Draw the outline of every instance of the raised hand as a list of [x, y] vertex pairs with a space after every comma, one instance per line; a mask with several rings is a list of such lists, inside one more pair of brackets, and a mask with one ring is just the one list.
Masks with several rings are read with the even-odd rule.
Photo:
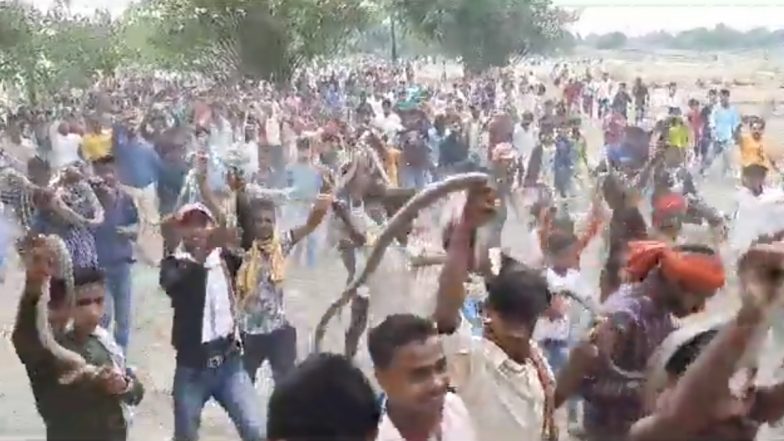
[[495, 215], [499, 205], [499, 201], [495, 189], [486, 184], [471, 188], [468, 192], [468, 196], [463, 211], [463, 221], [471, 228], [478, 228], [492, 219]]
[[49, 247], [44, 237], [39, 235], [29, 235], [22, 240], [22, 254], [24, 258], [26, 270], [26, 279], [28, 284], [39, 287], [49, 278], [54, 274], [55, 262], [55, 254]]
[[740, 260], [738, 264], [738, 269], [741, 285], [744, 307], [754, 309], [760, 312], [770, 310], [775, 303], [781, 300], [784, 283], [784, 242], [774, 242], [776, 243], [754, 245]]

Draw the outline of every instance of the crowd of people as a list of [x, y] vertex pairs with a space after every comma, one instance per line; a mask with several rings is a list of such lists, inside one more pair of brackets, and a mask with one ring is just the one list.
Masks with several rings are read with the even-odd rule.
[[[0, 272], [20, 271], [6, 257], [18, 251], [26, 273], [13, 339], [50, 440], [125, 440], [145, 388], [126, 358], [133, 341], [134, 264], [155, 268], [172, 310], [171, 342], [176, 354], [172, 388], [175, 440], [197, 440], [204, 405], [212, 398], [224, 409], [244, 441], [393, 441], [552, 440], [576, 437], [590, 441], [754, 440], [761, 426], [784, 417], [784, 385], [760, 386], [755, 382], [761, 334], [766, 335], [781, 296], [784, 225], [778, 225], [784, 192], [769, 183], [778, 169], [760, 117], [740, 114], [727, 88], [690, 94], [671, 82], [661, 90], [637, 77], [631, 86], [592, 65], [570, 62], [518, 66], [449, 80], [425, 77], [418, 65], [363, 62], [301, 71], [285, 86], [246, 81], [228, 86], [193, 78], [132, 75], [104, 78], [78, 96], [64, 92], [43, 105], [19, 107], [5, 114], [0, 159], [0, 194], [6, 216], [0, 226]], [[296, 352], [300, 336], [285, 311], [289, 266], [315, 269], [325, 248], [341, 258], [348, 287], [332, 306], [350, 310], [342, 354]], [[736, 211], [726, 214], [709, 204], [699, 188], [716, 181], [738, 186]], [[701, 320], [700, 313], [718, 296], [737, 296], [742, 306], [723, 322]], [[254, 385], [263, 362], [270, 365], [275, 386], [265, 412]], [[602, 266], [598, 281], [586, 274], [591, 263]], [[600, 145], [585, 133], [595, 127], [602, 132]], [[585, 253], [592, 242], [602, 242], [597, 256]], [[326, 312], [315, 340], [330, 323]], [[505, 227], [526, 233], [503, 235]]]

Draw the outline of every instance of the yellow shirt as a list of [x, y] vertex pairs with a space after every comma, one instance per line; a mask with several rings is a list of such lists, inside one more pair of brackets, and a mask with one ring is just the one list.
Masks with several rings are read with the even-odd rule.
[[762, 138], [758, 140], [749, 134], [744, 134], [741, 139], [740, 146], [740, 152], [741, 166], [745, 167], [756, 164], [770, 168], [770, 164]]
[[668, 133], [668, 143], [673, 146], [683, 149], [688, 147], [689, 143], [689, 129], [684, 125], [675, 125], [670, 127]]
[[83, 156], [86, 161], [93, 161], [108, 156], [111, 152], [111, 133], [103, 133], [99, 134], [89, 133], [84, 135], [82, 142], [82, 146], [81, 151]]

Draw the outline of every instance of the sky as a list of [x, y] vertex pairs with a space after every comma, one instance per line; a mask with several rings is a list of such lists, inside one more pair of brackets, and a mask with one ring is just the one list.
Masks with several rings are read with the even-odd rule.
[[[721, 22], [740, 30], [747, 30], [757, 27], [776, 29], [784, 28], [784, 0], [552, 0], [556, 5], [581, 11], [579, 21], [573, 25], [572, 30], [582, 35], [620, 31], [633, 36], [661, 30], [676, 32], [697, 27], [712, 27]], [[73, 11], [89, 12], [97, 8], [107, 8], [114, 14], [120, 14], [133, 0], [71, 0]], [[44, 8], [53, 5], [56, 0], [25, 0]]]

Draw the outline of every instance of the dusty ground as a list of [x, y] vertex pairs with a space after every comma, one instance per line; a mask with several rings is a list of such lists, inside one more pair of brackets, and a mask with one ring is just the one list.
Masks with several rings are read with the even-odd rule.
[[[148, 392], [146, 397], [136, 411], [130, 439], [136, 441], [161, 440], [170, 439], [173, 421], [170, 391], [174, 368], [174, 353], [169, 343], [171, 311], [165, 296], [157, 289], [157, 271], [140, 263], [135, 269], [133, 282], [135, 309], [129, 359], [139, 370]], [[9, 339], [22, 282], [22, 272], [13, 261], [9, 266], [5, 283], [0, 288], [0, 330], [4, 338], [0, 343], [0, 440], [33, 440], [44, 439], [43, 426], [35, 410], [26, 375], [14, 352]], [[309, 352], [312, 329], [329, 302], [337, 296], [346, 278], [342, 268], [331, 255], [323, 255], [316, 270], [292, 268], [286, 288], [288, 316], [299, 331], [299, 352], [302, 357]], [[204, 413], [201, 434], [205, 440], [236, 440], [237, 435], [227, 417], [219, 407], [210, 402]], [[726, 211], [731, 210], [734, 182], [714, 182], [702, 187], [709, 202]], [[514, 251], [522, 251], [522, 237], [525, 233], [519, 223], [513, 221], [505, 232], [504, 243]], [[600, 265], [598, 245], [594, 244], [583, 261], [587, 272], [596, 279]], [[345, 314], [328, 333], [326, 348], [341, 348], [340, 330], [347, 322]], [[722, 296], [712, 307], [712, 311], [725, 311], [732, 308], [733, 302], [730, 296]], [[594, 152], [598, 151], [599, 131], [591, 126], [588, 133]], [[268, 379], [257, 386], [261, 402], [267, 397], [271, 385]], [[783, 348], [777, 346], [769, 352], [768, 361], [777, 364]], [[771, 122], [769, 132], [784, 133], [784, 121], [776, 120]], [[764, 439], [784, 439], [775, 432], [764, 435]], [[758, 93], [761, 98], [773, 91], [773, 86]], [[697, 74], [698, 69], [693, 69], [683, 76], [689, 83], [688, 76]], [[757, 107], [757, 103], [743, 106], [753, 112]]]

